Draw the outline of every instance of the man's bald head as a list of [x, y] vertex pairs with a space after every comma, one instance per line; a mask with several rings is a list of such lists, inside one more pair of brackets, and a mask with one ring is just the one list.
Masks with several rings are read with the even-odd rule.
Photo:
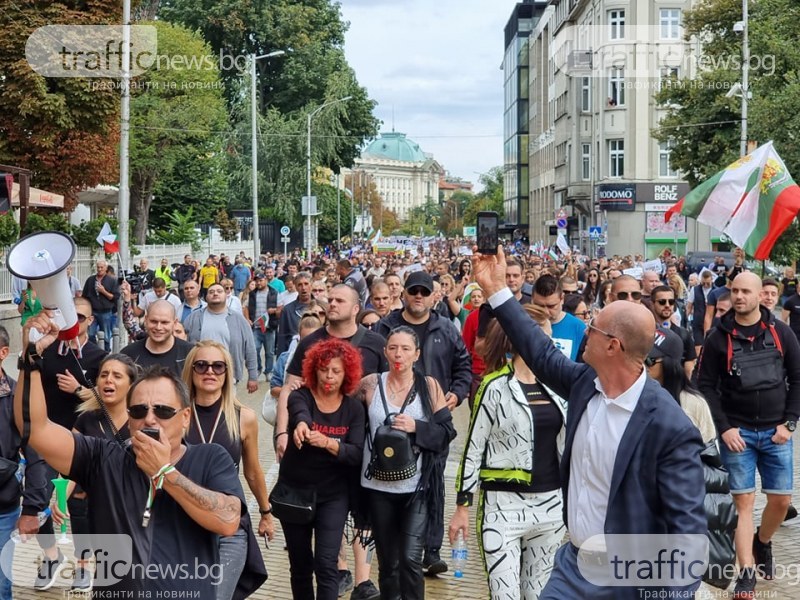
[[597, 317], [598, 327], [613, 334], [621, 340], [628, 358], [638, 363], [642, 363], [649, 353], [654, 342], [656, 324], [653, 314], [644, 305], [627, 302], [615, 302], [607, 305]]
[[148, 315], [155, 314], [166, 316], [174, 320], [176, 317], [175, 307], [168, 301], [163, 299], [159, 299], [148, 305], [146, 312]]
[[757, 292], [760, 292], [762, 288], [762, 280], [755, 273], [748, 271], [743, 271], [738, 274], [734, 280], [732, 287], [736, 286], [741, 287], [747, 287]]

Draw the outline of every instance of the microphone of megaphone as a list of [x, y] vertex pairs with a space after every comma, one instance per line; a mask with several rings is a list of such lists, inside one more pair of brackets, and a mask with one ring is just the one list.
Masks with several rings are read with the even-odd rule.
[[59, 339], [68, 340], [78, 337], [79, 326], [77, 315], [66, 269], [75, 257], [76, 246], [71, 237], [61, 232], [48, 231], [30, 234], [16, 242], [8, 252], [7, 263], [8, 270], [17, 277], [28, 281], [35, 292], [40, 302], [44, 308], [56, 311], [55, 321], [60, 327]]

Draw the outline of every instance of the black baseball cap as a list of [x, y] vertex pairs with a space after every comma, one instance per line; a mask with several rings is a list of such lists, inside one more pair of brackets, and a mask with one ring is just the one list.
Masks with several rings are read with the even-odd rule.
[[672, 331], [661, 327], [656, 327], [654, 344], [648, 356], [651, 359], [657, 359], [665, 357], [670, 357], [676, 360], [681, 360], [683, 353], [683, 343], [680, 337]]
[[431, 276], [427, 272], [419, 271], [415, 271], [408, 276], [405, 283], [405, 289], [408, 290], [414, 287], [422, 287], [433, 293], [433, 281]]

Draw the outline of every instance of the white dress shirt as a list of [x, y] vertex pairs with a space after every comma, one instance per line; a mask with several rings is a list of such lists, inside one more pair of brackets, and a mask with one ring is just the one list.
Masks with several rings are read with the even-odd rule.
[[616, 398], [610, 398], [606, 395], [598, 378], [594, 379], [597, 391], [590, 401], [578, 424], [572, 447], [568, 488], [568, 523], [571, 542], [579, 547], [591, 537], [604, 534], [606, 517], [613, 471], [620, 442], [638, 402], [646, 381], [645, 369], [631, 387]]

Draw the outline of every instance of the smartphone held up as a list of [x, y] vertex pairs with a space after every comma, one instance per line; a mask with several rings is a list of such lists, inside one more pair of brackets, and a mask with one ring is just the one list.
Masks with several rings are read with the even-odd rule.
[[493, 211], [482, 211], [477, 213], [477, 219], [476, 234], [478, 251], [482, 254], [488, 254], [492, 255], [496, 254], [499, 241], [498, 229], [499, 225], [499, 218], [497, 213]]

